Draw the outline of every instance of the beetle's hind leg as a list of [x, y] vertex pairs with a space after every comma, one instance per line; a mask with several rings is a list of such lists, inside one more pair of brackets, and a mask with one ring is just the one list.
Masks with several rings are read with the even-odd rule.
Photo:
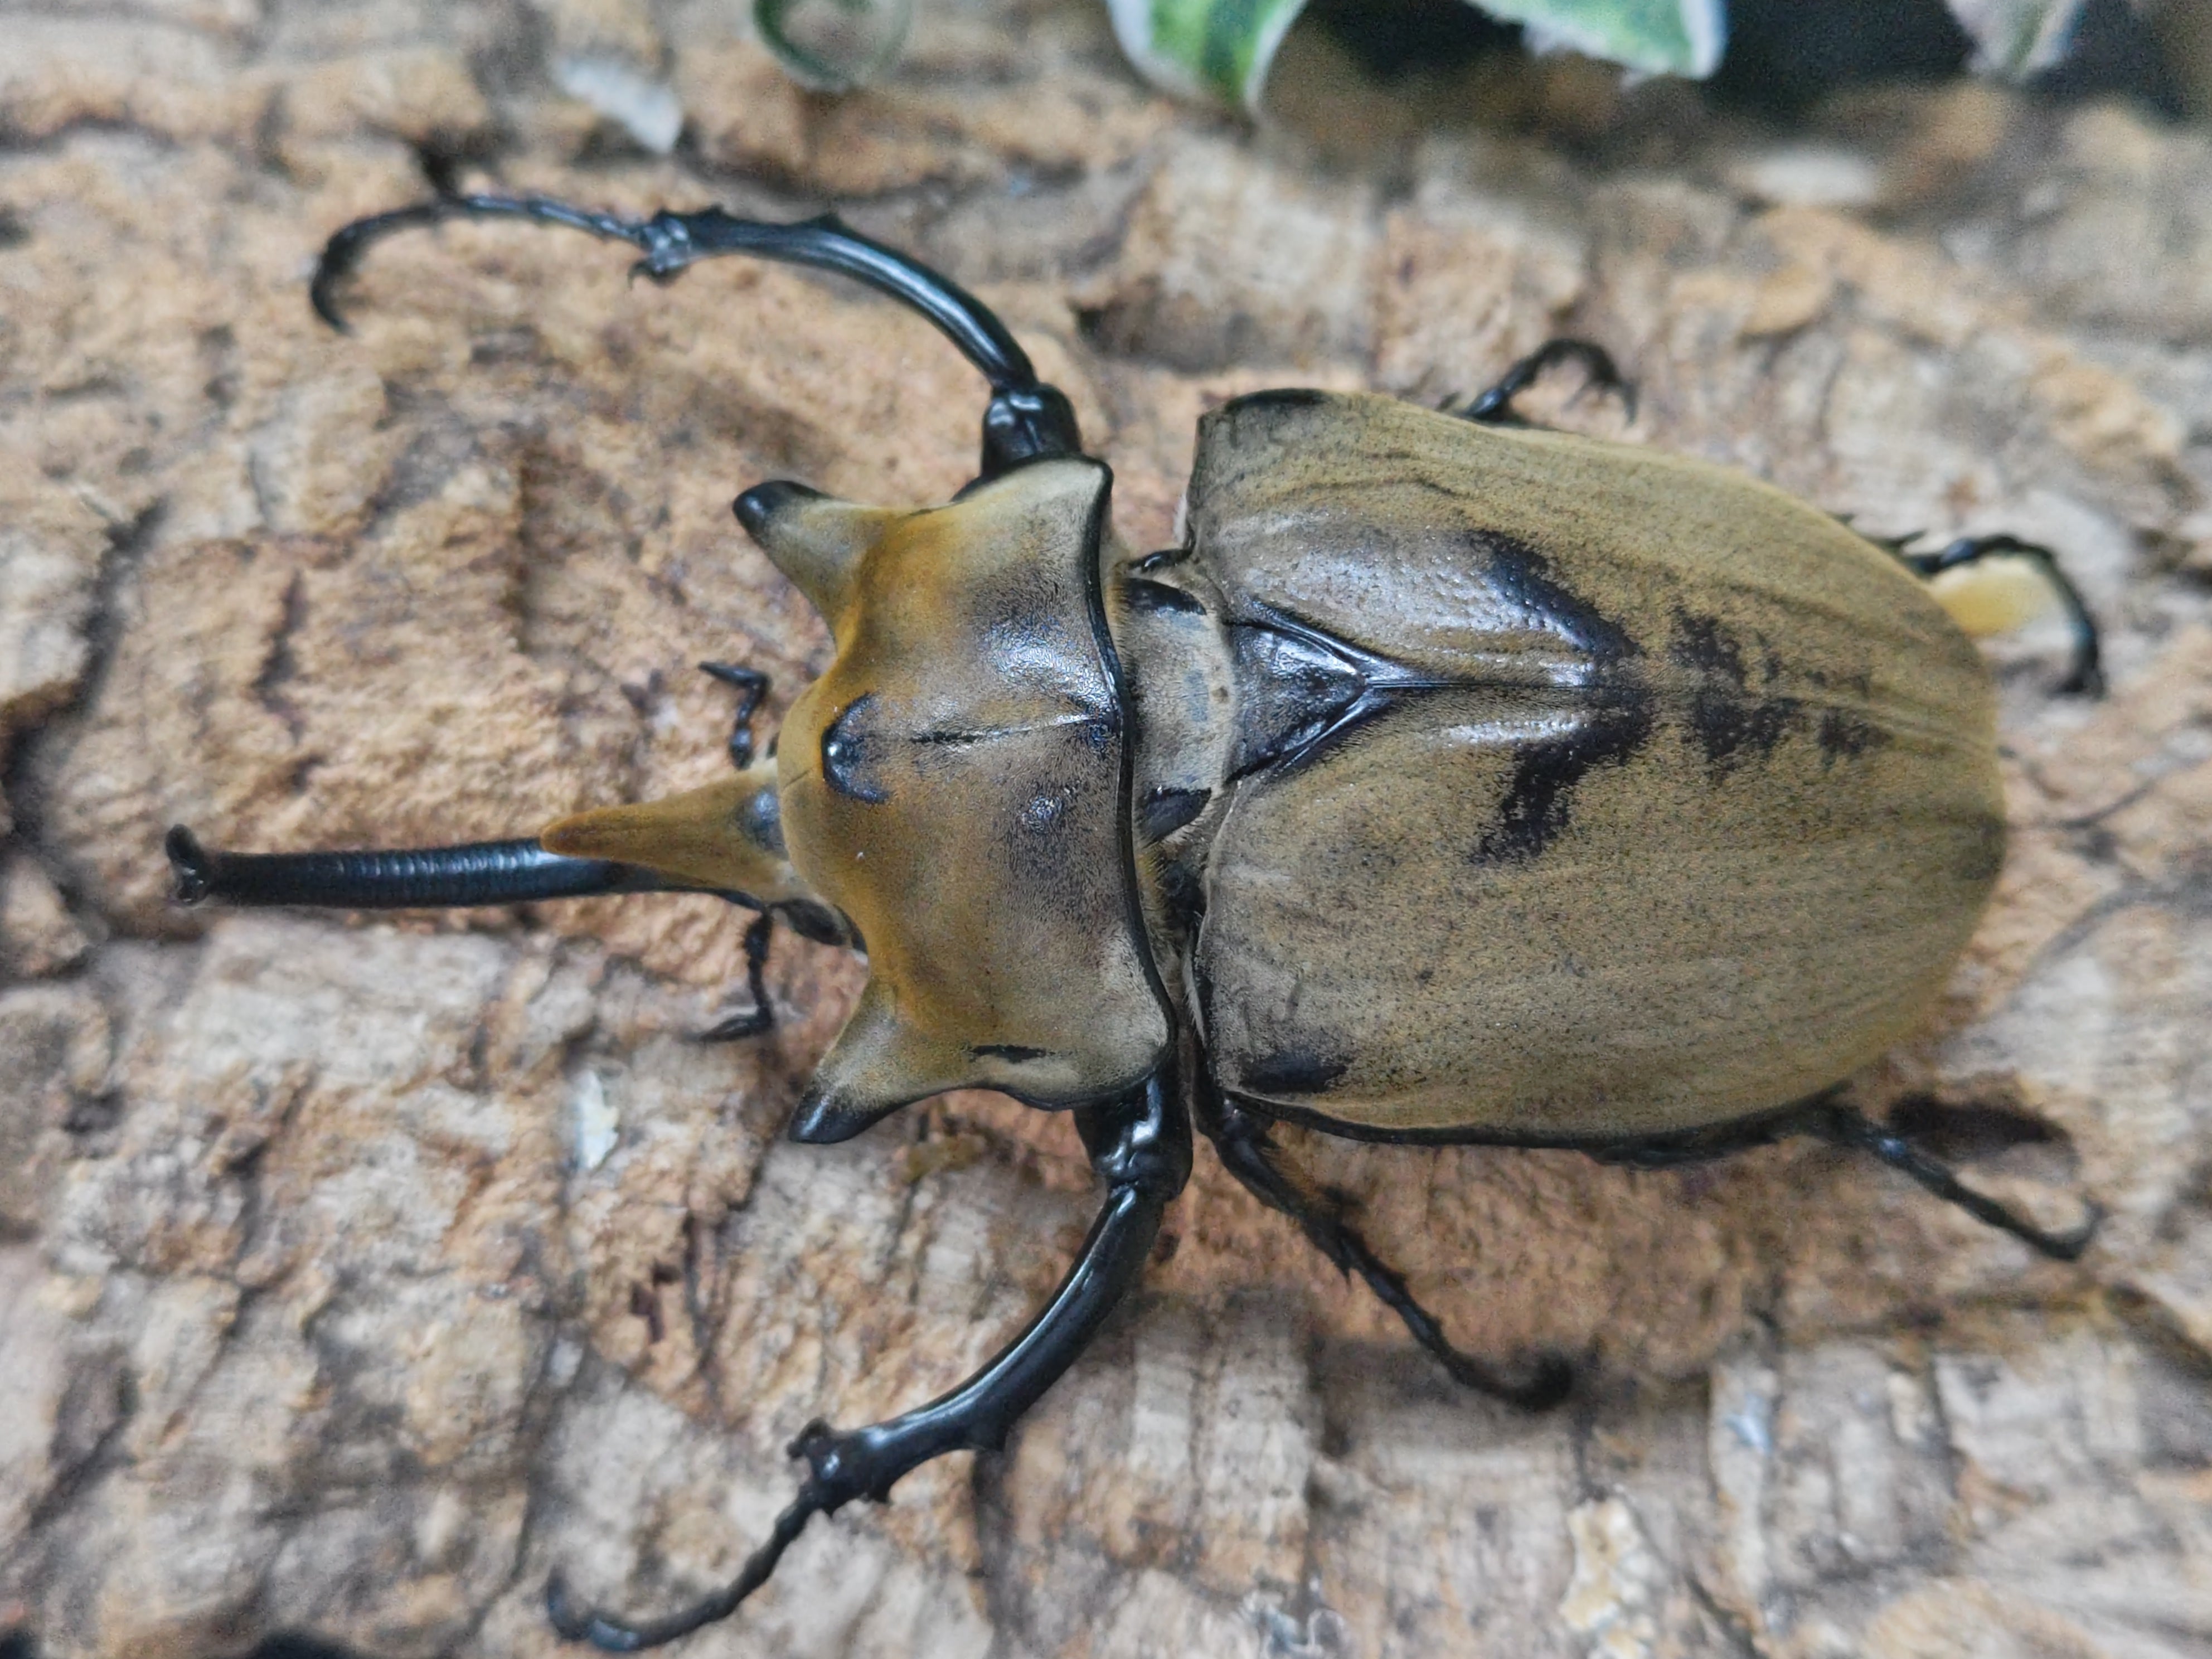
[[1500, 380], [1455, 413], [1477, 423], [1522, 427], [1528, 424], [1514, 406], [1516, 398], [1551, 368], [1570, 362], [1581, 365], [1587, 377], [1585, 388], [1614, 392], [1620, 398], [1626, 416], [1633, 421], [1638, 405], [1635, 385], [1622, 375], [1610, 353], [1594, 343], [1569, 337], [1551, 339], [1510, 368]]
[[1107, 1187], [1106, 1199], [1075, 1261], [1051, 1299], [1021, 1333], [971, 1378], [934, 1401], [883, 1423], [840, 1433], [818, 1421], [804, 1430], [790, 1450], [810, 1466], [797, 1496], [732, 1583], [681, 1613], [633, 1625], [574, 1602], [557, 1571], [547, 1585], [548, 1615], [562, 1636], [624, 1653], [659, 1645], [729, 1615], [770, 1577], [781, 1556], [815, 1513], [828, 1514], [859, 1498], [885, 1502], [895, 1482], [922, 1463], [957, 1449], [998, 1449], [1016, 1422], [1086, 1348], [1104, 1320], [1139, 1279], [1166, 1207], [1187, 1181], [1191, 1162], [1190, 1123], [1170, 1067], [1127, 1093], [1074, 1114], [1093, 1168]]
[[2049, 549], [2008, 534], [1959, 538], [1938, 552], [1915, 555], [1899, 551], [1898, 556], [1925, 579], [1996, 556], [2025, 559], [2035, 566], [2064, 608], [2073, 641], [2073, 659], [2069, 677], [2057, 688], [2061, 693], [2100, 696], [2105, 688], [2099, 629], [2081, 594]]
[[1261, 1202], [1294, 1219], [1310, 1243], [1343, 1273], [1358, 1274], [1456, 1382], [1528, 1410], [1545, 1410], [1563, 1400], [1573, 1382], [1571, 1367], [1559, 1355], [1542, 1355], [1525, 1380], [1514, 1380], [1451, 1344], [1439, 1321], [1413, 1296], [1402, 1275], [1377, 1256], [1346, 1218], [1342, 1197], [1316, 1188], [1285, 1169], [1264, 1121], [1220, 1097], [1216, 1090], [1200, 1085], [1199, 1125], [1229, 1170]]
[[696, 1040], [704, 1042], [733, 1042], [764, 1035], [775, 1027], [775, 1010], [765, 985], [765, 969], [774, 929], [773, 913], [763, 909], [748, 927], [743, 940], [752, 1008], [726, 1018], [698, 1035]]
[[2045, 1256], [2065, 1261], [2077, 1261], [2094, 1236], [2105, 1213], [2094, 1201], [2087, 1201], [2084, 1221], [2067, 1232], [2055, 1232], [2043, 1228], [2001, 1203], [1966, 1186], [1948, 1166], [1918, 1152], [1902, 1137], [1850, 1107], [1828, 1104], [1808, 1113], [1802, 1125], [1803, 1132], [1837, 1146], [1863, 1151], [1911, 1178], [1931, 1194], [1960, 1207], [1981, 1221], [2019, 1238]]

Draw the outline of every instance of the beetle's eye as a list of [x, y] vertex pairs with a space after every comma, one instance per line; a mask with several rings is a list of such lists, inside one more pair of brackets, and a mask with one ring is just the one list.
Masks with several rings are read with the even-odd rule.
[[879, 775], [881, 744], [868, 728], [875, 702], [874, 693], [868, 693], [854, 701], [835, 717], [823, 732], [820, 745], [823, 777], [831, 789], [848, 798], [878, 805], [890, 798]]

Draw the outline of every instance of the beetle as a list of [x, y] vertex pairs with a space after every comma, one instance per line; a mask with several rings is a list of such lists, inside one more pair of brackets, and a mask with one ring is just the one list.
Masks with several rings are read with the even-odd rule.
[[988, 380], [978, 476], [948, 503], [913, 512], [864, 507], [774, 481], [736, 498], [738, 520], [829, 623], [836, 656], [757, 755], [749, 724], [769, 684], [742, 665], [702, 665], [738, 691], [730, 777], [666, 800], [580, 812], [530, 838], [424, 849], [259, 855], [210, 851], [181, 825], [167, 837], [179, 901], [373, 908], [493, 904], [611, 892], [709, 891], [758, 913], [744, 937], [752, 1008], [705, 1035], [748, 1036], [773, 1021], [763, 973], [773, 925], [866, 954], [869, 981], [789, 1121], [794, 1140], [842, 1142], [906, 1105], [954, 1088], [988, 1088], [1072, 1116], [1106, 1197], [1071, 1269], [1043, 1309], [975, 1376], [923, 1407], [854, 1431], [811, 1423], [791, 1447], [807, 1471], [792, 1503], [732, 1583], [687, 1609], [635, 1624], [579, 1604], [555, 1574], [548, 1611], [562, 1634], [621, 1651], [665, 1643], [734, 1611], [808, 1523], [955, 1449], [996, 1449], [1136, 1282], [1202, 1133], [1241, 1182], [1381, 1297], [1458, 1382], [1532, 1408], [1565, 1395], [1563, 1361], [1498, 1365], [1457, 1349], [1329, 1193], [1279, 1156], [1276, 1121], [1367, 1140], [1578, 1148], [1607, 1162], [1662, 1168], [1806, 1133], [1863, 1151], [2051, 1258], [2076, 1258], [2101, 1213], [2055, 1233], [1997, 1203], [1839, 1098], [1842, 1082], [1917, 1026], [1981, 915], [2004, 852], [1991, 672], [1925, 579], [1999, 553], [2031, 561], [2070, 617], [2075, 692], [2099, 687], [2097, 631], [2048, 550], [2001, 536], [1910, 556], [1771, 487], [1711, 464], [1526, 425], [1515, 398], [1565, 362], [1633, 400], [1601, 348], [1554, 340], [1461, 410], [1297, 389], [1241, 397], [1202, 419], [1176, 547], [1139, 556], [1112, 535], [1109, 469], [1084, 453], [1074, 411], [992, 312], [951, 280], [828, 217], [781, 225], [707, 210], [628, 219], [536, 197], [450, 196], [348, 224], [328, 241], [309, 292], [337, 328], [340, 284], [380, 238], [459, 217], [573, 228], [639, 249], [635, 271], [665, 283], [701, 258], [740, 253], [842, 272], [920, 312]]

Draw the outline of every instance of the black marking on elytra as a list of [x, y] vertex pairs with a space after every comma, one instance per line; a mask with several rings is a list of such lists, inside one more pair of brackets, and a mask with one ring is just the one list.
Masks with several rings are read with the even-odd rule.
[[[1671, 662], [1699, 678], [1688, 708], [1689, 739], [1699, 744], [1716, 779], [1753, 760], [1768, 758], [1786, 737], [1808, 736], [1818, 744], [1825, 767], [1861, 757], [1892, 741], [1887, 730], [1850, 708], [1822, 705], [1768, 690], [1781, 680], [1786, 665], [1762, 635], [1754, 641], [1759, 665], [1755, 684], [1743, 640], [1716, 618], [1677, 609], [1668, 653]], [[1871, 696], [1870, 676], [1863, 672], [1838, 678], [1808, 670], [1806, 681], [1824, 692], [1836, 687], [1863, 702]]]
[[1854, 759], [1893, 741], [1888, 731], [1857, 714], [1842, 708], [1832, 708], [1823, 710], [1814, 734], [1823, 754], [1825, 763], [1831, 764], [1840, 759]]
[[1698, 674], [1720, 677], [1741, 691], [1749, 688], [1741, 644], [1735, 635], [1716, 618], [1697, 615], [1678, 609], [1675, 613], [1675, 629], [1668, 650], [1669, 659], [1677, 665]]
[[871, 804], [882, 804], [889, 799], [888, 790], [877, 773], [883, 759], [881, 735], [870, 729], [869, 718], [877, 700], [873, 692], [862, 695], [837, 714], [823, 731], [821, 741], [821, 763], [823, 779], [831, 789], [851, 799]]
[[1480, 837], [1472, 857], [1477, 864], [1529, 861], [1541, 854], [1569, 825], [1573, 790], [1597, 767], [1623, 763], [1646, 744], [1656, 725], [1653, 698], [1640, 689], [1623, 688], [1608, 699], [1587, 708], [1568, 731], [1520, 744], [1515, 750], [1515, 767], [1492, 825]]
[[1212, 799], [1212, 791], [1203, 788], [1156, 787], [1148, 793], [1139, 809], [1138, 827], [1141, 836], [1147, 843], [1157, 843], [1198, 818]]
[[1017, 1063], [1024, 1062], [1046, 1057], [1049, 1050], [1013, 1043], [987, 1043], [970, 1046], [969, 1052], [973, 1056], [997, 1058]]
[[1491, 529], [1465, 532], [1464, 541], [1472, 562], [1485, 571], [1500, 596], [1523, 611], [1530, 620], [1565, 638], [1587, 654], [1598, 674], [1641, 655], [1641, 648], [1627, 632], [1556, 580], [1549, 560], [1534, 547], [1514, 537]]
[[1784, 737], [1804, 724], [1804, 704], [1795, 697], [1745, 697], [1716, 689], [1703, 689], [1693, 696], [1689, 710], [1691, 732], [1704, 750], [1707, 762], [1717, 774], [1724, 774], [1752, 757], [1765, 759]]
[[1166, 584], [1142, 578], [1133, 578], [1123, 584], [1123, 592], [1127, 604], [1133, 611], [1151, 612], [1203, 613], [1205, 608], [1201, 601], [1183, 590]]
[[1268, 1096], [1310, 1096], [1325, 1093], [1349, 1071], [1350, 1057], [1338, 1050], [1309, 1040], [1309, 1046], [1284, 1048], [1243, 1067], [1240, 1083], [1243, 1087]]

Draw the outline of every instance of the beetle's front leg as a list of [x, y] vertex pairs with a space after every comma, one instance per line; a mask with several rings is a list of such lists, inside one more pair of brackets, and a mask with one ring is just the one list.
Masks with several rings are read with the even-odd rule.
[[711, 678], [736, 690], [739, 696], [726, 749], [733, 765], [741, 774], [752, 765], [755, 746], [750, 721], [770, 690], [770, 678], [762, 671], [720, 661], [702, 661], [698, 667]]
[[1261, 1118], [1230, 1103], [1206, 1082], [1198, 1085], [1199, 1124], [1229, 1170], [1261, 1202], [1294, 1219], [1310, 1243], [1343, 1273], [1358, 1274], [1456, 1382], [1526, 1409], [1542, 1410], [1559, 1403], [1572, 1384], [1571, 1369], [1559, 1355], [1542, 1355], [1526, 1380], [1510, 1380], [1487, 1364], [1452, 1345], [1438, 1320], [1412, 1295], [1403, 1275], [1377, 1256], [1346, 1218], [1343, 1201], [1333, 1194], [1319, 1192], [1285, 1168]]
[[549, 1618], [561, 1635], [621, 1653], [659, 1645], [729, 1615], [770, 1577], [781, 1556], [815, 1513], [830, 1514], [858, 1498], [885, 1502], [895, 1482], [918, 1466], [956, 1449], [999, 1449], [1013, 1425], [1088, 1346], [1107, 1316], [1139, 1280], [1166, 1207], [1187, 1181], [1193, 1158], [1190, 1124], [1171, 1065], [1127, 1094], [1077, 1111], [1076, 1121], [1092, 1164], [1107, 1188], [1105, 1200], [1073, 1264], [1051, 1299], [1021, 1333], [972, 1377], [933, 1401], [883, 1423], [839, 1432], [817, 1421], [803, 1431], [790, 1449], [808, 1462], [810, 1473], [767, 1540], [726, 1587], [683, 1612], [633, 1625], [574, 1603], [557, 1571], [547, 1585]]
[[750, 1010], [725, 1018], [697, 1036], [702, 1043], [737, 1041], [763, 1035], [775, 1028], [775, 1014], [765, 985], [765, 969], [773, 934], [774, 919], [772, 912], [763, 910], [748, 927], [743, 940], [747, 968], [747, 981], [753, 1005]]
[[1581, 365], [1587, 378], [1584, 390], [1611, 391], [1620, 397], [1626, 416], [1632, 422], [1638, 404], [1635, 386], [1622, 375], [1611, 355], [1595, 343], [1572, 337], [1554, 337], [1510, 367], [1501, 379], [1457, 412], [1462, 418], [1481, 424], [1521, 426], [1528, 424], [1514, 406], [1516, 398], [1551, 368], [1569, 361]]

